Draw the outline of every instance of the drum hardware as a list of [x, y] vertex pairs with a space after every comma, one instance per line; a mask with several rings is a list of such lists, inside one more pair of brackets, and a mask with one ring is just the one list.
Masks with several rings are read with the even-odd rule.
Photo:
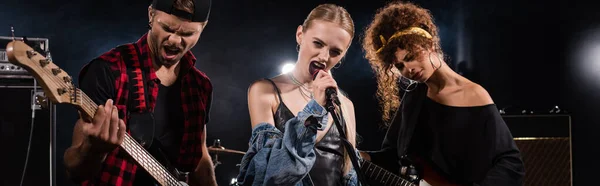
[[221, 147], [221, 143], [220, 139], [216, 139], [213, 141], [213, 145], [209, 147], [208, 148], [209, 153], [213, 153], [214, 154], [214, 158], [212, 158], [214, 166], [215, 169], [218, 165], [223, 164], [218, 159], [220, 153], [232, 154], [236, 154], [245, 155], [245, 152], [240, 151], [236, 150], [228, 149], [222, 146]]

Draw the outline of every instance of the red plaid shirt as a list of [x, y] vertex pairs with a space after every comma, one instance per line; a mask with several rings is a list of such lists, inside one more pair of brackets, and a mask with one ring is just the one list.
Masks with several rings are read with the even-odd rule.
[[[212, 85], [209, 78], [202, 72], [194, 67], [196, 59], [191, 52], [187, 52], [180, 61], [181, 90], [181, 101], [184, 114], [184, 129], [177, 163], [179, 171], [193, 171], [201, 158], [202, 157], [201, 142], [204, 126], [208, 121], [208, 114], [212, 96]], [[113, 101], [118, 108], [120, 118], [127, 118], [127, 105], [129, 93], [128, 83], [132, 83], [138, 89], [135, 93], [140, 95], [136, 96], [137, 109], [142, 109], [148, 107], [151, 111], [154, 108], [158, 92], [158, 79], [155, 73], [153, 66], [149, 48], [147, 44], [147, 33], [135, 43], [127, 44], [116, 47], [100, 56], [99, 59], [110, 62], [111, 69], [114, 73], [116, 96]], [[108, 185], [129, 186], [133, 184], [137, 172], [144, 168], [138, 166], [132, 158], [121, 148], [117, 148], [109, 154], [104, 162], [100, 173], [93, 179], [82, 182], [82, 185]], [[127, 70], [128, 66], [130, 69], [134, 66], [137, 82], [129, 82]], [[149, 94], [149, 100], [144, 100], [145, 98], [142, 83], [146, 83]], [[142, 82], [141, 73], [145, 73], [148, 82]], [[124, 120], [127, 126], [127, 119]]]

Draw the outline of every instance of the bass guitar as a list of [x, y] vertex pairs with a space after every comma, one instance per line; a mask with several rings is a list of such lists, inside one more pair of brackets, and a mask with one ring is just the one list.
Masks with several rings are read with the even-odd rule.
[[[9, 42], [6, 48], [7, 55], [10, 62], [25, 69], [34, 76], [41, 86], [50, 101], [57, 104], [68, 104], [77, 108], [83, 117], [92, 118], [98, 107], [86, 94], [73, 85], [71, 76], [65, 72], [50, 60], [38, 53], [24, 42], [19, 40]], [[149, 173], [159, 184], [171, 186], [173, 185], [182, 186], [189, 185], [184, 181], [187, 174], [183, 172], [176, 177], [161, 164], [129, 134], [125, 133], [123, 141], [119, 146], [124, 150], [134, 159], [136, 163]], [[181, 173], [175, 169], [175, 174]]]

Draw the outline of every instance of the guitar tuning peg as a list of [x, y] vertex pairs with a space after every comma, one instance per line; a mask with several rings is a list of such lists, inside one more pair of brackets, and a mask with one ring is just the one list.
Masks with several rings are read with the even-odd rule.
[[69, 91], [65, 88], [60, 88], [58, 89], [57, 90], [58, 94], [61, 95], [68, 92]]
[[28, 58], [32, 58], [33, 56], [37, 55], [37, 52], [33, 50], [28, 50], [26, 51]]
[[50, 63], [50, 60], [48, 59], [41, 59], [40, 61], [39, 59], [40, 66], [43, 67], [44, 67]]
[[52, 71], [53, 75], [58, 75], [61, 71], [61, 69], [57, 68], [53, 68]]
[[64, 82], [67, 83], [72, 83], [72, 78], [68, 76], [64, 76], [66, 77], [63, 77]]

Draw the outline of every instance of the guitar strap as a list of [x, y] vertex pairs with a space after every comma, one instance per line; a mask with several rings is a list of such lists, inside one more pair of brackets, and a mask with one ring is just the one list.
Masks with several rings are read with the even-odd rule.
[[[341, 107], [339, 107], [339, 112], [333, 113], [332, 112], [332, 117], [335, 114], [334, 122], [333, 122], [336, 126], [340, 134], [340, 138], [345, 148], [344, 148], [349, 156], [354, 168], [358, 178], [358, 180], [362, 186], [368, 186], [368, 183], [367, 183], [363, 174], [361, 170], [360, 165], [358, 162], [359, 160], [357, 156], [357, 153], [353, 150], [355, 149], [349, 141], [347, 140], [346, 135], [346, 131], [345, 129], [346, 123], [343, 117], [343, 113]], [[327, 106], [329, 108], [333, 108], [332, 110], [336, 111], [336, 107], [332, 106], [332, 105], [331, 101], [328, 101]]]
[[147, 84], [147, 72], [142, 69], [140, 60], [145, 58], [141, 57], [138, 46], [134, 44], [135, 50], [129, 51], [130, 59], [124, 59], [127, 60], [128, 91], [127, 105], [128, 127], [131, 132], [132, 136], [137, 141], [145, 148], [147, 149], [152, 146], [155, 130], [154, 116], [152, 111], [149, 107], [147, 100], [149, 100]]
[[[368, 185], [362, 172], [360, 168], [360, 164], [358, 162], [358, 158], [355, 153], [350, 153], [348, 149], [354, 149], [350, 142], [344, 137], [343, 136], [342, 141], [343, 143], [347, 152], [351, 158], [352, 163], [354, 168], [357, 175], [358, 180], [361, 184], [359, 185], [364, 186], [368, 186]], [[355, 158], [352, 158], [353, 157]]]
[[[144, 59], [140, 54], [139, 49], [137, 45], [132, 45], [135, 47], [135, 51], [130, 51], [130, 58], [127, 67], [127, 73], [129, 82], [128, 87], [127, 109], [129, 118], [128, 122], [128, 126], [132, 136], [136, 140], [158, 161], [179, 180], [185, 180], [187, 176], [187, 172], [181, 172], [176, 169], [163, 151], [162, 145], [155, 137], [155, 128], [156, 128], [153, 110], [148, 103], [150, 97], [148, 85], [148, 68], [145, 72], [141, 67], [142, 65], [140, 61], [135, 59]], [[137, 57], [132, 57], [137, 54]]]

